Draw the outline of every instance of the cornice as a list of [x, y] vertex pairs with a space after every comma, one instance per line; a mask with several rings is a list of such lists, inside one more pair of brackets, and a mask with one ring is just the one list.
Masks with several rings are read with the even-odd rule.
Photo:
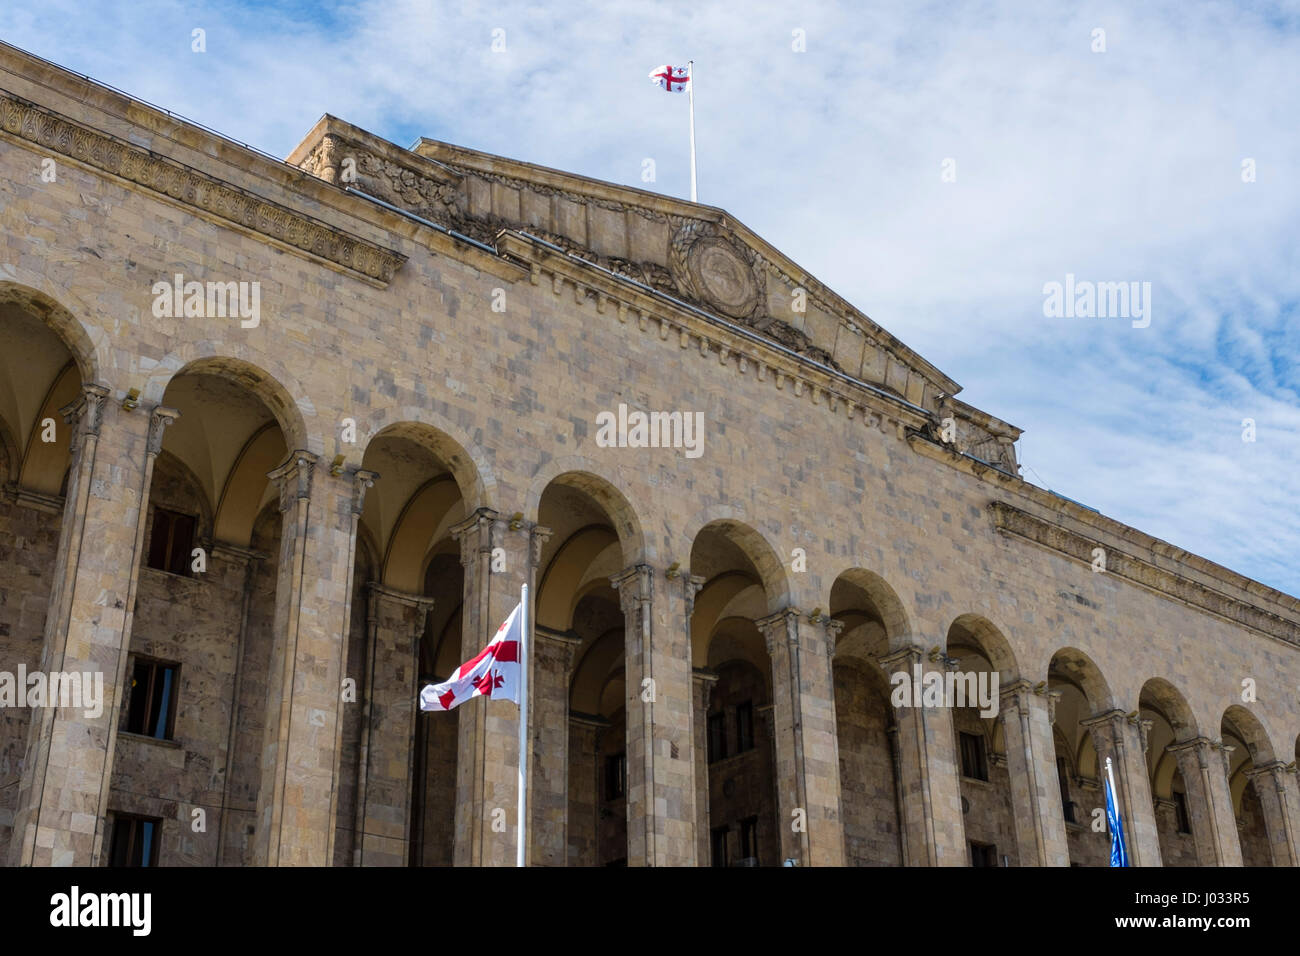
[[594, 298], [596, 312], [642, 332], [657, 331], [661, 340], [671, 341], [706, 358], [715, 358], [731, 371], [756, 378], [833, 413], [856, 419], [902, 438], [908, 428], [923, 428], [932, 418], [926, 410], [888, 392], [806, 358], [750, 330], [581, 259], [526, 234], [506, 229], [497, 236], [499, 251], [530, 266], [530, 283], [540, 286], [547, 275], [555, 295], [571, 294], [576, 305], [585, 305]]
[[386, 286], [407, 256], [256, 195], [219, 178], [87, 126], [0, 88], [0, 136], [50, 152], [78, 165], [106, 174], [146, 190], [155, 197], [183, 207], [213, 222], [268, 239], [279, 247], [319, 262], [325, 263], [378, 286]]
[[1160, 567], [1140, 557], [1127, 553], [1100, 539], [1070, 530], [1001, 501], [994, 501], [988, 505], [995, 529], [1002, 534], [1017, 537], [1046, 548], [1084, 564], [1092, 565], [1094, 548], [1102, 548], [1107, 556], [1105, 574], [1120, 578], [1196, 609], [1208, 612], [1231, 622], [1296, 646], [1300, 646], [1300, 621], [1289, 619], [1210, 587], [1189, 577]]

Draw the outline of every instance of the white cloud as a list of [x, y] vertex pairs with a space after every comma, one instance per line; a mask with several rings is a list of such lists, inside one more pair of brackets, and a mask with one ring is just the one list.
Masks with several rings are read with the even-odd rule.
[[[701, 200], [727, 209], [967, 387], [962, 398], [1025, 428], [1024, 459], [1052, 487], [1118, 518], [1274, 586], [1300, 594], [1300, 331], [1300, 218], [1300, 94], [1292, 78], [1300, 55], [1300, 7], [1221, 3], [1085, 4], [744, 4], [591, 4], [360, 2], [274, 13], [249, 5], [140, 2], [118, 8], [52, 0], [0, 10], [0, 36], [24, 48], [282, 156], [328, 111], [404, 145], [420, 134], [639, 187], [642, 158], [655, 158], [662, 191], [687, 194], [685, 99], [655, 91], [644, 74], [657, 63], [697, 60]], [[1125, 320], [1043, 318], [1041, 286], [1070, 272], [1082, 279], [1151, 281], [1155, 310], [1150, 329], [1132, 329]], [[207, 29], [207, 54], [190, 53], [192, 28]], [[1239, 441], [1243, 416], [1259, 422], [1255, 444]], [[940, 162], [956, 159], [957, 182], [940, 182]], [[1094, 27], [1106, 30], [1107, 52], [1090, 52]], [[1256, 161], [1258, 181], [1242, 183], [1241, 162]], [[790, 49], [795, 28], [806, 31], [807, 53]], [[495, 28], [505, 29], [506, 53], [489, 48]]]

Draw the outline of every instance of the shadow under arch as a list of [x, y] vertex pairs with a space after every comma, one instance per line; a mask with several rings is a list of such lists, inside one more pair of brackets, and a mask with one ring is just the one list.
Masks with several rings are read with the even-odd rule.
[[693, 574], [700, 574], [710, 581], [714, 577], [707, 566], [700, 566], [699, 543], [714, 534], [739, 550], [751, 567], [763, 589], [769, 615], [792, 606], [792, 590], [785, 566], [765, 535], [746, 522], [733, 517], [724, 516], [713, 518], [702, 525], [691, 535], [690, 567]]
[[[28, 284], [0, 279], [0, 309], [7, 305], [12, 305], [26, 312], [43, 323], [60, 338], [72, 356], [83, 384], [98, 383], [100, 366], [96, 348], [86, 328], [63, 302], [68, 301], [75, 302], [76, 298], [65, 290], [57, 290], [52, 287], [47, 291]], [[32, 277], [33, 282], [49, 285], [48, 281]]]
[[156, 374], [149, 379], [144, 395], [160, 404], [164, 404], [167, 390], [175, 380], [186, 375], [208, 375], [224, 379], [243, 388], [264, 404], [276, 421], [290, 452], [298, 449], [309, 450], [308, 433], [303, 409], [285, 384], [287, 372], [278, 370], [274, 373], [243, 359], [230, 356], [213, 354], [192, 359], [170, 374]]
[[1003, 631], [983, 616], [971, 613], [967, 613], [958, 616], [951, 624], [947, 632], [946, 648], [950, 653], [953, 647], [971, 647], [983, 655], [998, 672], [1000, 683], [1006, 687], [1020, 677], [1020, 670], [1013, 650]]
[[[369, 434], [364, 447], [360, 449], [361, 459], [364, 463], [378, 440], [385, 438], [403, 438], [422, 447], [433, 455], [447, 470], [455, 481], [465, 505], [465, 514], [471, 514], [479, 508], [494, 508], [496, 480], [492, 475], [490, 465], [479, 450], [467, 444], [443, 426], [448, 423], [411, 418], [392, 422]], [[425, 419], [436, 417], [422, 410], [417, 411]]]
[[831, 617], [845, 624], [840, 641], [864, 624], [875, 623], [883, 633], [882, 653], [887, 653], [911, 642], [913, 632], [911, 622], [904, 605], [897, 593], [880, 575], [861, 567], [852, 567], [841, 572], [832, 583], [828, 604]]
[[525, 519], [538, 523], [542, 500], [548, 488], [559, 485], [582, 492], [599, 504], [611, 522], [622, 546], [624, 567], [655, 561], [655, 552], [646, 539], [643, 522], [615, 479], [595, 462], [582, 456], [573, 455], [552, 460], [538, 468], [531, 479], [524, 507]]

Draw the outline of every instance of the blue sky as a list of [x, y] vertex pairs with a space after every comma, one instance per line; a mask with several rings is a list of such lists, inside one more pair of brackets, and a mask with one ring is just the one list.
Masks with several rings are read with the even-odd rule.
[[[325, 112], [332, 113], [405, 146], [421, 135], [685, 198], [689, 193], [685, 100], [656, 91], [645, 75], [653, 65], [696, 59], [700, 201], [725, 208], [963, 385], [962, 399], [1026, 429], [1020, 450], [1026, 478], [1277, 588], [1300, 595], [1300, 83], [1300, 3], [813, 3], [517, 2], [187, 3], [46, 0], [0, 6], [0, 38], [283, 157]], [[1151, 282], [1151, 324], [1135, 329], [1127, 318], [1045, 318], [1043, 286], [1069, 273], [1081, 280]], [[655, 159], [657, 182], [640, 182], [645, 158]], [[206, 53], [190, 51], [195, 28], [206, 30]], [[1242, 163], [1254, 160], [1256, 181], [1242, 182]], [[504, 30], [505, 52], [492, 51], [493, 30]], [[940, 177], [945, 159], [955, 160], [955, 182]], [[1255, 421], [1256, 441], [1241, 440], [1247, 417]], [[1105, 30], [1105, 52], [1093, 52], [1095, 29]]]

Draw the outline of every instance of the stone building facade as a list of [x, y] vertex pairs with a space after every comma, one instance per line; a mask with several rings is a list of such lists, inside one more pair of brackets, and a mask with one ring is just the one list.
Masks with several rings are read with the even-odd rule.
[[[1094, 825], [1109, 757], [1136, 864], [1295, 865], [1300, 851], [1300, 602], [1021, 480], [1016, 428], [954, 398], [960, 386], [724, 211], [427, 140], [405, 150], [327, 115], [283, 163], [5, 45], [0, 52], [0, 671], [103, 675], [103, 707], [0, 706], [0, 855], [9, 865], [498, 865], [514, 863], [518, 707], [479, 698], [445, 715], [418, 712], [417, 692], [484, 646], [529, 583], [537, 632], [531, 666], [530, 863], [541, 865], [1106, 865], [1109, 838]], [[984, 706], [895, 706], [893, 690], [916, 675], [982, 680], [995, 696]], [[601, 421], [621, 409], [630, 427], [612, 444]], [[650, 443], [636, 413], [660, 413]]]

